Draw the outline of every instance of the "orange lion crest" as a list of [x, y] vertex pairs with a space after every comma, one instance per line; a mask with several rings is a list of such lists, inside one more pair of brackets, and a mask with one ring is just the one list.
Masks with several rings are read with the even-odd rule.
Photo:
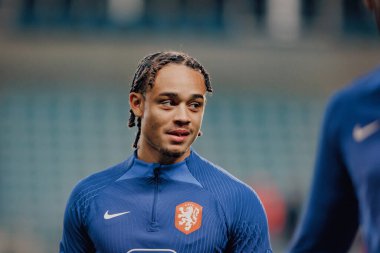
[[202, 211], [203, 207], [196, 203], [192, 202], [185, 202], [176, 206], [175, 221], [175, 227], [180, 231], [187, 235], [197, 230], [201, 227], [202, 219]]

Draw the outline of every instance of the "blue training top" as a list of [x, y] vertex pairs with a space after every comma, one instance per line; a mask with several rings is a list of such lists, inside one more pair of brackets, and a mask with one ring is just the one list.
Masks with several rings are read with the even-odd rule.
[[346, 252], [349, 248], [360, 224], [367, 252], [380, 253], [380, 68], [357, 80], [351, 85], [336, 94], [332, 99], [326, 111], [320, 142], [312, 188], [306, 211], [290, 249], [291, 253], [305, 252], [309, 253], [318, 252]]
[[204, 159], [192, 151], [189, 157], [182, 162], [170, 165], [162, 165], [154, 163], [146, 163], [136, 158], [136, 153], [124, 162], [111, 168], [95, 174], [81, 181], [74, 189], [68, 201], [65, 213], [63, 235], [60, 245], [60, 252], [70, 253], [91, 252], [115, 253], [144, 252], [208, 253], [221, 252], [271, 252], [266, 216], [260, 200], [251, 188], [234, 177], [227, 172]]

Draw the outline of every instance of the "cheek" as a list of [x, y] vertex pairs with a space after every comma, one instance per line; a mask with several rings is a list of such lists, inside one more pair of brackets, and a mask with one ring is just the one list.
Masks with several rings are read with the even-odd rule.
[[194, 126], [198, 128], [200, 128], [202, 124], [203, 117], [203, 113], [199, 115], [197, 115], [194, 117], [193, 117], [192, 121]]
[[161, 113], [158, 111], [150, 110], [152, 111], [148, 111], [145, 113], [144, 122], [147, 128], [148, 127], [154, 130], [159, 128], [160, 127], [166, 123], [164, 122], [168, 122], [168, 120], [166, 120], [165, 114]]

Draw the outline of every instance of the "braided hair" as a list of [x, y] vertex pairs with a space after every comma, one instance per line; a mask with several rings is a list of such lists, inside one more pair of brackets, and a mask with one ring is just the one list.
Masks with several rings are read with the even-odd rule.
[[[131, 86], [130, 93], [133, 92], [139, 93], [145, 96], [148, 86], [152, 89], [158, 72], [165, 66], [171, 63], [182, 65], [186, 66], [194, 70], [199, 71], [203, 75], [206, 87], [206, 91], [212, 93], [213, 89], [212, 89], [210, 80], [209, 75], [202, 65], [195, 59], [187, 54], [182, 52], [168, 51], [164, 52], [159, 52], [148, 55], [142, 59], [138, 66], [133, 79]], [[128, 124], [129, 127], [133, 127], [137, 125], [138, 131], [134, 142], [133, 147], [136, 148], [140, 137], [141, 131], [141, 118], [135, 116], [132, 110], [130, 110], [130, 116]]]

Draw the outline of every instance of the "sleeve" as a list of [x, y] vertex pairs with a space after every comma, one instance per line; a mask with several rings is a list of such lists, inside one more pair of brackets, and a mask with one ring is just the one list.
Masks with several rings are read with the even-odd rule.
[[80, 208], [76, 205], [75, 201], [74, 194], [72, 194], [67, 204], [64, 216], [63, 231], [62, 239], [60, 243], [60, 253], [88, 253], [95, 252], [93, 244], [86, 231], [83, 219], [81, 215]]
[[325, 112], [325, 116], [320, 137], [317, 157], [313, 179], [307, 203], [301, 220], [289, 249], [289, 253], [308, 252], [308, 253], [319, 252], [346, 252], [349, 248], [358, 228], [358, 205], [353, 185], [343, 159], [342, 158], [340, 138], [341, 138], [340, 125], [344, 123], [342, 110], [348, 109], [342, 103], [342, 94], [337, 94], [331, 101]]
[[267, 220], [263, 205], [256, 194], [252, 189], [249, 189], [235, 199], [235, 210], [233, 215], [234, 219], [231, 229], [230, 240], [226, 252], [231, 253], [241, 253], [245, 252], [256, 253], [271, 253], [270, 239]]

